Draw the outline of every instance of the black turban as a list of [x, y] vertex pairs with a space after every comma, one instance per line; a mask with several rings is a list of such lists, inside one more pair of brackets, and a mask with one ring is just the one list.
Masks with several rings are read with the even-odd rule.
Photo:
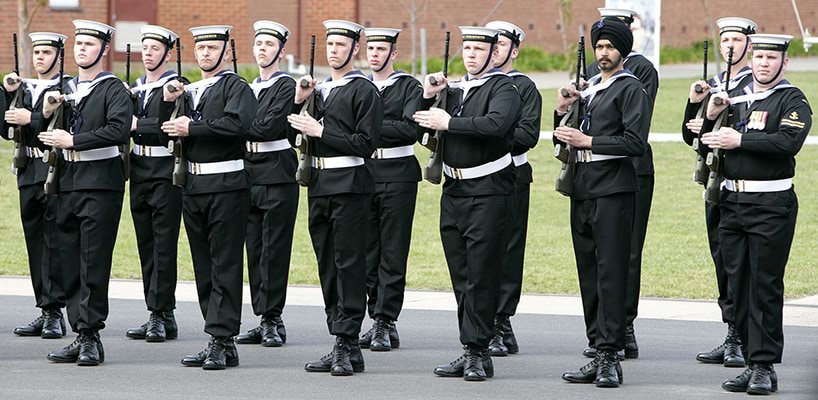
[[591, 35], [592, 45], [596, 48], [597, 42], [601, 39], [606, 39], [610, 41], [613, 46], [617, 49], [623, 58], [629, 55], [632, 49], [633, 43], [633, 35], [628, 26], [620, 20], [615, 18], [604, 18], [593, 24]]

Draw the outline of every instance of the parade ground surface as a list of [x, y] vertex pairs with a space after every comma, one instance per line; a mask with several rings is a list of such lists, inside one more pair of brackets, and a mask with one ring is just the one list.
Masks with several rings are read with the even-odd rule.
[[[256, 398], [283, 399], [603, 399], [745, 399], [747, 394], [722, 392], [721, 381], [738, 375], [742, 370], [697, 363], [695, 353], [711, 349], [723, 339], [725, 332], [716, 302], [645, 299], [640, 303], [640, 316], [635, 325], [640, 348], [640, 359], [623, 361], [624, 385], [618, 389], [599, 389], [591, 385], [568, 384], [559, 379], [563, 371], [583, 366], [588, 360], [579, 354], [585, 344], [579, 296], [524, 295], [517, 315], [511, 319], [521, 347], [520, 353], [503, 358], [494, 357], [496, 377], [480, 384], [433, 376], [432, 369], [459, 356], [459, 346], [454, 297], [451, 292], [409, 291], [398, 326], [401, 337], [401, 348], [378, 354], [364, 349], [366, 372], [343, 378], [303, 371], [304, 363], [329, 351], [333, 342], [327, 331], [320, 290], [315, 287], [290, 286], [283, 317], [288, 331], [288, 341], [282, 348], [265, 348], [258, 345], [239, 345], [240, 366], [223, 371], [208, 371], [180, 366], [180, 357], [200, 351], [208, 343], [192, 282], [180, 282], [177, 288], [179, 339], [161, 343], [148, 343], [125, 338], [125, 330], [143, 323], [147, 319], [140, 281], [113, 280], [110, 289], [110, 313], [106, 329], [101, 332], [107, 360], [101, 366], [84, 368], [71, 364], [55, 364], [46, 360], [46, 353], [69, 344], [76, 335], [70, 334], [58, 341], [13, 336], [14, 325], [26, 323], [35, 316], [30, 281], [25, 277], [1, 277], [0, 288], [0, 399], [245, 399]], [[785, 362], [777, 367], [780, 389], [772, 398], [818, 400], [818, 296], [788, 301], [784, 307]], [[258, 322], [249, 304], [249, 288], [245, 285], [242, 330], [252, 329]], [[363, 327], [367, 330], [372, 321], [366, 320]]]

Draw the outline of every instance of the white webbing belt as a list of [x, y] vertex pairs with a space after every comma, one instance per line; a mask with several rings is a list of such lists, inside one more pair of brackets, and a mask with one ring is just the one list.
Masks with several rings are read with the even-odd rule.
[[577, 162], [582, 162], [586, 163], [593, 162], [609, 160], [622, 158], [626, 158], [626, 156], [616, 155], [612, 155], [596, 154], [589, 150], [577, 150]]
[[135, 144], [132, 150], [135, 155], [146, 157], [171, 157], [173, 154], [169, 152], [168, 147], [162, 146], [151, 146]]
[[118, 146], [109, 146], [109, 147], [80, 151], [69, 149], [63, 149], [63, 156], [64, 160], [72, 162], [79, 162], [94, 161], [114, 158], [120, 156], [120, 150]]
[[512, 160], [516, 168], [517, 167], [518, 167], [527, 163], [528, 163], [527, 154], [528, 153], [523, 153], [523, 154], [512, 156]]
[[775, 192], [789, 190], [792, 186], [792, 181], [791, 177], [786, 179], [762, 181], [746, 180], [731, 180], [725, 179], [724, 184], [724, 188], [729, 191], [736, 192]]
[[274, 152], [289, 149], [292, 147], [287, 139], [280, 139], [280, 140], [260, 142], [245, 142], [246, 150], [250, 153], [257, 153]]
[[205, 175], [240, 171], [244, 169], [244, 160], [229, 160], [229, 161], [201, 163], [188, 162], [188, 172], [194, 175]]
[[37, 147], [32, 147], [26, 146], [25, 148], [27, 157], [32, 158], [42, 158], [43, 156], [43, 151]]
[[312, 157], [312, 161], [311, 163], [312, 167], [319, 169], [332, 169], [354, 167], [364, 165], [364, 159], [360, 157], [350, 156], [339, 156], [335, 157]]
[[371, 158], [376, 159], [390, 159], [406, 157], [414, 155], [414, 145], [407, 145], [403, 146], [388, 148], [377, 148], [373, 154], [372, 154]]
[[509, 152], [499, 159], [478, 166], [467, 168], [453, 168], [443, 163], [443, 170], [447, 177], [459, 180], [477, 178], [489, 175], [497, 172], [505, 168], [512, 163], [512, 158]]

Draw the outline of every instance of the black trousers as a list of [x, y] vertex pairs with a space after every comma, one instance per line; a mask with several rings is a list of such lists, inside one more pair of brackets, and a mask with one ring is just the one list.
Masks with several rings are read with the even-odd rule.
[[513, 216], [513, 195], [494, 195], [467, 197], [451, 196], [444, 193], [441, 198], [440, 231], [444, 251], [458, 307], [458, 323], [461, 344], [486, 348], [493, 334], [494, 325], [493, 321], [497, 307], [497, 300], [499, 295], [501, 271], [508, 243], [508, 238]]
[[634, 220], [635, 196], [634, 192], [625, 192], [588, 200], [571, 200], [571, 220], [572, 236], [589, 346], [602, 350], [618, 351], [624, 347], [624, 340], [626, 320], [625, 303], [631, 243]]
[[358, 337], [366, 310], [366, 262], [367, 224], [372, 194], [355, 194], [347, 193], [309, 198], [309, 230], [318, 265], [318, 269], [327, 318], [329, 334]]
[[654, 189], [654, 175], [645, 175], [643, 176], [638, 176], [639, 182], [639, 189], [635, 195], [634, 221], [632, 234], [626, 298], [626, 322], [628, 326], [632, 325], [637, 316], [641, 285], [642, 254], [646, 236]]
[[281, 316], [285, 303], [293, 240], [299, 195], [299, 187], [295, 182], [271, 185], [253, 185], [250, 189], [250, 205], [246, 237], [246, 244], [251, 300], [255, 315], [270, 318]]
[[[784, 346], [783, 325], [784, 275], [794, 235], [799, 202], [793, 189], [781, 192], [763, 193], [737, 193], [723, 190], [721, 196], [721, 222], [719, 226], [719, 237], [725, 268], [728, 274], [734, 301], [735, 317], [737, 329], [750, 363], [780, 363]], [[753, 196], [755, 205], [742, 201], [745, 196]]]
[[58, 195], [58, 214], [57, 219], [60, 260], [63, 272], [63, 282], [65, 291], [68, 319], [73, 331], [103, 329], [109, 312], [108, 291], [112, 259], [122, 208], [124, 193], [104, 190], [63, 192]]
[[20, 210], [29, 264], [30, 275], [34, 292], [36, 308], [51, 309], [65, 307], [65, 296], [59, 259], [59, 250], [57, 242], [57, 220], [58, 200], [56, 196], [45, 196], [42, 183], [20, 187], [19, 192]]
[[729, 278], [724, 266], [724, 263], [720, 248], [719, 235], [719, 226], [721, 217], [720, 204], [712, 204], [705, 202], [705, 218], [710, 252], [714, 263], [716, 275], [718, 292], [719, 293], [717, 302], [722, 312], [722, 319], [724, 323], [734, 324], [735, 320], [732, 295], [729, 285]]
[[367, 273], [366, 282], [368, 298], [368, 313], [370, 317], [383, 316], [396, 321], [402, 309], [406, 280], [407, 262], [409, 254], [413, 221], [417, 197], [418, 182], [388, 182], [386, 183], [376, 183], [376, 190], [373, 196], [369, 216], [367, 252]]
[[524, 263], [530, 199], [530, 183], [515, 183], [515, 192], [512, 200], [514, 205], [512, 209], [513, 217], [513, 224], [510, 230], [507, 251], [503, 261], [500, 290], [498, 301], [497, 313], [510, 316], [515, 314], [520, 299], [522, 288]]
[[182, 208], [182, 199], [181, 188], [174, 186], [170, 180], [159, 179], [143, 182], [130, 181], [130, 207], [135, 230], [142, 272], [143, 288], [147, 310], [161, 312], [175, 309], [175, 294], [177, 278], [177, 254]]
[[238, 190], [227, 192], [183, 195], [183, 217], [191, 251], [200, 308], [205, 320], [204, 332], [216, 337], [226, 337], [238, 335], [241, 317], [243, 270], [243, 249], [249, 209], [249, 190]]

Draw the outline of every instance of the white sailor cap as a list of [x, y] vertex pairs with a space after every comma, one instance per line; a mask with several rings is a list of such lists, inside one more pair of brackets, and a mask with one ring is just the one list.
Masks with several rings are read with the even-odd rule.
[[60, 48], [65, 42], [68, 36], [60, 34], [49, 32], [36, 32], [28, 34], [32, 43], [32, 47], [44, 45]]
[[518, 46], [524, 40], [526, 36], [523, 30], [517, 26], [511, 23], [504, 21], [493, 21], [486, 24], [486, 27], [499, 30], [501, 35], [505, 36], [511, 39], [514, 44]]
[[606, 18], [610, 17], [619, 19], [629, 25], [634, 21], [634, 17], [636, 16], [636, 12], [632, 10], [623, 8], [598, 8], [599, 13], [602, 18]]
[[400, 29], [382, 28], [365, 28], [366, 42], [383, 42], [396, 43], [399, 35], [401, 31]]
[[358, 24], [349, 21], [341, 20], [327, 20], [322, 22], [326, 30], [327, 36], [332, 35], [342, 35], [351, 38], [357, 42], [360, 38], [360, 34], [364, 31], [364, 27]]
[[725, 17], [717, 20], [717, 27], [718, 25], [720, 35], [726, 32], [738, 32], [747, 35], [753, 34], [756, 32], [757, 24], [751, 20], [739, 17]]
[[202, 26], [189, 28], [189, 30], [193, 36], [195, 42], [215, 40], [221, 41], [225, 41], [229, 40], [229, 36], [232, 26], [226, 25], [210, 25], [208, 26]]
[[762, 50], [785, 51], [787, 50], [790, 42], [794, 37], [790, 35], [776, 34], [751, 34], [749, 36], [753, 50]]
[[161, 42], [165, 44], [168, 48], [172, 48], [177, 39], [179, 38], [177, 34], [163, 27], [155, 25], [146, 25], [140, 29], [141, 40], [149, 39], [153, 39]]
[[496, 43], [500, 30], [486, 27], [470, 26], [459, 26], [461, 33], [463, 42], [470, 41], [474, 41], [490, 43]]
[[279, 23], [273, 21], [265, 20], [260, 20], [253, 23], [253, 28], [255, 32], [255, 36], [264, 34], [273, 36], [279, 39], [280, 43], [285, 44], [290, 34], [289, 29], [285, 26]]
[[95, 37], [107, 42], [109, 42], [112, 36], [116, 31], [116, 29], [106, 24], [94, 21], [86, 20], [74, 20], [73, 23], [75, 27], [75, 35], [86, 35]]

